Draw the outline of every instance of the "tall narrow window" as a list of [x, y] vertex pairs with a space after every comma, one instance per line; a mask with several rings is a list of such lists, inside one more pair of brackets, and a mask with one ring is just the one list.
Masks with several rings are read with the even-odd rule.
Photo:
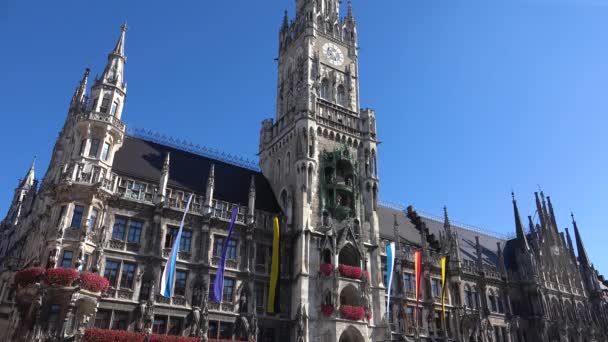
[[166, 334], [167, 321], [167, 317], [165, 316], [160, 317], [156, 316], [154, 318], [153, 329], [152, 329], [154, 334], [159, 334], [163, 335]]
[[180, 335], [181, 331], [182, 331], [183, 319], [179, 317], [171, 317], [169, 323], [168, 335]]
[[94, 208], [91, 211], [89, 219], [89, 230], [94, 230], [94, 227], [95, 229], [98, 213], [98, 209]]
[[50, 304], [49, 314], [47, 318], [47, 323], [49, 328], [54, 329], [58, 327], [59, 323], [61, 310], [61, 306], [58, 304]]
[[110, 311], [99, 309], [101, 310], [98, 310], [95, 316], [95, 320], [94, 325], [95, 328], [103, 329], [107, 329], [109, 325], [111, 312]]
[[122, 268], [120, 286], [122, 288], [132, 289], [133, 287], [134, 280], [136, 268], [136, 264], [130, 263], [124, 263]]
[[119, 263], [115, 261], [107, 260], [106, 263], [104, 273], [104, 277], [110, 282], [110, 286], [115, 287], [116, 287], [118, 275]]
[[[214, 246], [214, 251], [213, 255], [218, 257], [221, 256], [224, 242], [226, 238], [217, 236], [215, 237]], [[228, 242], [227, 246], [226, 257], [228, 259], [236, 259], [236, 240], [232, 239], [231, 238]]]
[[115, 221], [112, 234], [112, 239], [117, 240], [124, 240], [125, 236], [126, 224], [126, 218], [117, 216], [115, 220]]
[[113, 320], [112, 325], [112, 330], [127, 330], [128, 326], [129, 318], [129, 313], [127, 312], [119, 312], [115, 311]]
[[330, 98], [330, 85], [329, 80], [325, 79], [324, 78], [321, 84], [321, 88], [320, 95], [322, 99], [329, 100]]
[[176, 274], [174, 290], [174, 294], [177, 295], [181, 296], [185, 296], [187, 280], [188, 273], [186, 271], [178, 270], [177, 269]]
[[337, 103], [342, 106], [346, 106], [347, 103], [345, 87], [342, 85], [341, 84], [338, 88], [337, 93]]
[[179, 228], [177, 227], [171, 226], [167, 226], [167, 231], [165, 237], [165, 248], [168, 249], [172, 248], [174, 239], [176, 238]]
[[112, 116], [116, 114], [117, 109], [118, 105], [118, 102], [116, 101], [114, 101], [111, 108], [110, 115], [112, 115]]
[[182, 230], [182, 235], [180, 241], [180, 246], [179, 250], [185, 252], [190, 252], [191, 247], [192, 231], [186, 230]]
[[102, 113], [108, 113], [108, 111], [110, 104], [110, 98], [108, 97], [104, 97], [101, 104], [100, 111]]
[[104, 142], [103, 144], [101, 153], [100, 158], [101, 160], [106, 161], [108, 160], [109, 153], [109, 149], [110, 145], [109, 144]]
[[82, 219], [84, 210], [83, 206], [76, 205], [74, 209], [74, 210], [70, 227], [76, 229], [80, 229], [81, 227]]
[[87, 139], [83, 139], [81, 142], [79, 153], [80, 156], [83, 156], [85, 151]]
[[127, 241], [130, 243], [140, 243], [141, 234], [143, 223], [140, 221], [135, 220], [131, 220], [129, 224], [129, 229]]
[[64, 250], [61, 262], [61, 267], [68, 268], [72, 267], [73, 251]]
[[92, 139], [91, 141], [91, 145], [89, 151], [88, 156], [94, 158], [97, 156], [100, 140], [98, 139]]
[[226, 302], [232, 302], [234, 286], [234, 280], [232, 279], [224, 279], [223, 297], [222, 300]]

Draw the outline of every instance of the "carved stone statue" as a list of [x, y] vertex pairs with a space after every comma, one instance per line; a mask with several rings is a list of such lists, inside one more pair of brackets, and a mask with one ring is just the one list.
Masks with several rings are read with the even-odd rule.
[[296, 313], [295, 319], [296, 327], [296, 342], [305, 342], [305, 331], [306, 319], [307, 319], [305, 307], [303, 303], [300, 303], [300, 304]]
[[208, 305], [208, 297], [206, 293], [203, 293], [203, 297], [201, 306], [201, 310], [202, 314], [200, 326], [200, 335], [202, 339], [202, 342], [206, 342], [208, 341], [209, 319], [208, 314], [209, 316]]
[[249, 331], [248, 342], [256, 342], [257, 340], [259, 330], [258, 329], [258, 323], [257, 312], [254, 310], [252, 314], [250, 315], [249, 324]]
[[191, 325], [190, 336], [194, 337], [198, 337], [200, 334], [200, 328], [199, 330], [200, 325], [200, 321], [201, 315], [200, 308], [196, 307], [194, 307], [192, 311], [192, 323]]
[[247, 297], [246, 284], [243, 284], [243, 287], [240, 294], [239, 303], [239, 312], [241, 313], [245, 313], [248, 311], [247, 304]]

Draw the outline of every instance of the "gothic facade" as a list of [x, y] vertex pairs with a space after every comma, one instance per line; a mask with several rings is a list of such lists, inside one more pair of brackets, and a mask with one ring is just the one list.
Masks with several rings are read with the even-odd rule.
[[[375, 111], [359, 105], [358, 35], [350, 0], [342, 17], [339, 0], [297, 0], [295, 18], [285, 15], [279, 34], [278, 80], [275, 118], [262, 121], [259, 146], [259, 168], [236, 160], [228, 160], [206, 149], [140, 132], [128, 132], [122, 119], [127, 90], [124, 24], [102, 75], [90, 84], [88, 68], [74, 92], [48, 168], [39, 185], [33, 164], [18, 186], [8, 212], [0, 227], [0, 336], [7, 341], [83, 340], [92, 331], [138, 332], [146, 336], [177, 335], [200, 341], [230, 340], [274, 342], [454, 341], [497, 342], [608, 341], [608, 285], [588, 258], [574, 216], [572, 221], [578, 256], [568, 230], [559, 233], [550, 197], [535, 193], [536, 222], [530, 215], [525, 229], [513, 195], [515, 238], [504, 239], [451, 223], [446, 210], [442, 220], [418, 214], [414, 207], [398, 208], [379, 203], [380, 185]], [[190, 194], [194, 195], [180, 243], [172, 298], [159, 295], [160, 277]], [[278, 313], [268, 314], [273, 216], [280, 217], [280, 290]], [[209, 300], [221, 252], [226, 252], [226, 270], [221, 304]], [[395, 242], [397, 249], [391, 293], [388, 293], [386, 244]], [[422, 250], [420, 303], [415, 302], [414, 251]], [[446, 314], [443, 320], [440, 257], [449, 256], [446, 291]], [[233, 238], [226, 242], [231, 209], [239, 208]]]

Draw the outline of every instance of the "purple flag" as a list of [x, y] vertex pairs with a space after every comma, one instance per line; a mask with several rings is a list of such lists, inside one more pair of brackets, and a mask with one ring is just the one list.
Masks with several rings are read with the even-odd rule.
[[228, 235], [223, 244], [222, 253], [219, 261], [219, 265], [214, 284], [213, 290], [213, 296], [212, 300], [218, 303], [221, 303], [223, 292], [224, 273], [228, 242], [230, 240], [234, 225], [238, 212], [238, 207], [233, 207], [232, 214], [229, 227]]

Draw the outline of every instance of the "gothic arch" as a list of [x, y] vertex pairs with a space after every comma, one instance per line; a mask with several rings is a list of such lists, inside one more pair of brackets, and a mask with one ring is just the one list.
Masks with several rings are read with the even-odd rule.
[[361, 257], [358, 249], [351, 243], [347, 243], [340, 249], [339, 256], [339, 264], [342, 264], [352, 266], [361, 267], [360, 262]]
[[350, 326], [344, 330], [339, 339], [339, 342], [364, 342], [365, 340], [361, 333], [360, 334], [359, 330], [352, 326]]
[[356, 287], [351, 284], [349, 284], [344, 287], [340, 293], [340, 304], [341, 306], [345, 305], [352, 306], [360, 306], [360, 294]]

